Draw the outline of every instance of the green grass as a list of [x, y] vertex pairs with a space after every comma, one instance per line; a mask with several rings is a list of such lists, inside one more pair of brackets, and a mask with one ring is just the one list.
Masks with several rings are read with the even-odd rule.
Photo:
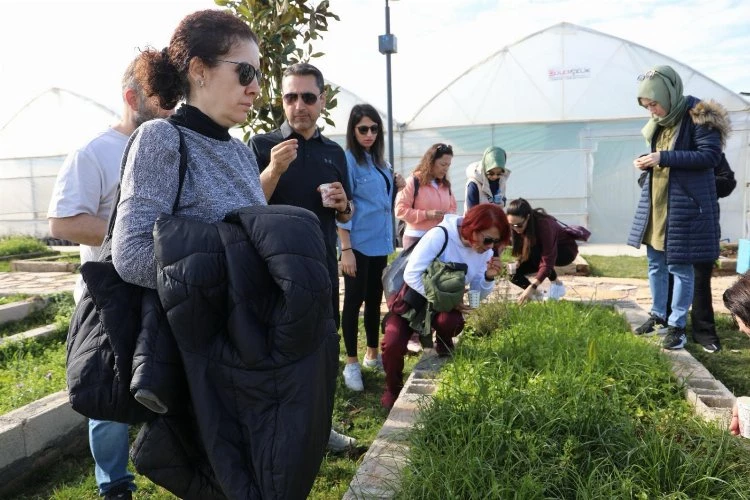
[[648, 266], [646, 257], [620, 256], [613, 257], [609, 256], [586, 255], [584, 258], [589, 264], [591, 276], [598, 277], [633, 278], [648, 279], [647, 273]]
[[[666, 365], [653, 347], [628, 334], [625, 321], [608, 308], [562, 302], [529, 304], [521, 309], [511, 304], [487, 304], [468, 316], [466, 335], [453, 362], [447, 365], [435, 407], [442, 412], [428, 420], [444, 421], [446, 426], [428, 431], [420, 422], [416, 438], [431, 446], [414, 469], [408, 470], [400, 498], [678, 498], [747, 498], [748, 484], [741, 484], [743, 495], [735, 494], [736, 477], [725, 477], [727, 460], [734, 459], [738, 473], [748, 477], [749, 456], [737, 454], [732, 440], [697, 421], [671, 377], [662, 371]], [[353, 394], [338, 377], [333, 422], [338, 431], [355, 436], [363, 447], [369, 446], [388, 414], [379, 405], [384, 376], [363, 369], [365, 392]], [[750, 394], [750, 340], [733, 327], [728, 317], [716, 316], [724, 351], [710, 356], [692, 343], [687, 348], [735, 394]], [[61, 460], [61, 465], [39, 474], [17, 498], [98, 499], [90, 457], [80, 456]], [[309, 498], [316, 499], [341, 499], [361, 460], [363, 448], [352, 454], [326, 454]], [[138, 498], [171, 499], [176, 497], [137, 474]], [[27, 365], [39, 365], [41, 370], [29, 372], [35, 380], [59, 378], [33, 357], [25, 357]], [[622, 257], [601, 257], [604, 267], [617, 267]], [[30, 385], [20, 379], [0, 388], [0, 396], [16, 390], [12, 383]], [[721, 492], [706, 485], [711, 479], [726, 483]], [[407, 357], [407, 375], [418, 358]], [[359, 334], [360, 356], [364, 353], [364, 333]], [[55, 363], [64, 365], [64, 344], [58, 345], [62, 357]], [[343, 369], [344, 349], [342, 340], [339, 372]], [[430, 481], [409, 483], [424, 474]], [[501, 473], [494, 470], [502, 454]], [[486, 397], [482, 404], [477, 403], [477, 393]], [[657, 435], [646, 423], [664, 431]], [[645, 258], [639, 265], [645, 279]], [[638, 435], [635, 441], [627, 437], [627, 432]], [[690, 488], [685, 478], [696, 479]]]
[[414, 431], [410, 435], [410, 461], [404, 472], [400, 498], [747, 498], [750, 491], [750, 454], [739, 440], [696, 417], [671, 374], [670, 363], [660, 350], [631, 334], [623, 318], [608, 308], [564, 301], [551, 304], [537, 302], [521, 308], [504, 304], [485, 305], [499, 320], [495, 331], [472, 336], [470, 327], [453, 360], [443, 369], [440, 386], [431, 404], [424, 407]]
[[0, 296], [0, 305], [4, 305], [16, 302], [24, 301], [30, 297], [30, 295], [26, 294], [15, 293], [15, 294], [8, 295], [4, 296]]
[[40, 252], [47, 252], [49, 249], [46, 244], [30, 236], [7, 236], [5, 237], [0, 237], [0, 256], [6, 256]]
[[[65, 292], [51, 295], [47, 298], [48, 302], [47, 306], [26, 316], [25, 318], [0, 325], [0, 338], [29, 330], [41, 326], [55, 322], [64, 325], [67, 330], [67, 325], [74, 306], [72, 292]], [[3, 357], [0, 350], [0, 361]]]
[[706, 353], [699, 344], [689, 341], [685, 348], [706, 367], [713, 376], [719, 380], [736, 396], [750, 395], [750, 338], [738, 330], [731, 317], [723, 314], [715, 314], [717, 333], [721, 342], [722, 350], [715, 354]]

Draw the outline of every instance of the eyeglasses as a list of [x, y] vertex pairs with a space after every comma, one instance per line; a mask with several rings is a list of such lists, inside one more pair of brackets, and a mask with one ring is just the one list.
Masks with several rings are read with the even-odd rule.
[[503, 242], [502, 241], [501, 239], [495, 239], [488, 236], [482, 233], [483, 239], [483, 245], [490, 245], [490, 244], [494, 246], [498, 245]]
[[379, 126], [376, 124], [369, 126], [361, 125], [363, 126], [357, 126], [356, 129], [360, 134], [365, 135], [366, 135], [369, 130], [373, 135], [377, 134], [379, 130]]
[[291, 105], [297, 102], [298, 98], [301, 98], [305, 105], [311, 105], [315, 104], [318, 100], [321, 94], [316, 95], [316, 94], [309, 92], [305, 92], [303, 93], [288, 93], [283, 95], [283, 99], [286, 104]]
[[666, 79], [671, 83], [674, 84], [673, 79], [666, 75], [656, 70], [651, 70], [643, 74], [637, 75], [637, 81], [650, 80], [656, 77], [656, 75], [659, 75]]
[[240, 85], [245, 86], [249, 85], [253, 80], [253, 79], [257, 79], [258, 83], [260, 83], [261, 75], [260, 71], [249, 63], [245, 62], [241, 62], [226, 60], [222, 60], [218, 59], [217, 62], [222, 62], [229, 63], [237, 65], [237, 70], [239, 77], [239, 81]]

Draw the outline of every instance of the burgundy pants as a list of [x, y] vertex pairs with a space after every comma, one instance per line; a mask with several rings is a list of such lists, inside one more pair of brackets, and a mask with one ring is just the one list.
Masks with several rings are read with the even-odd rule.
[[[397, 314], [388, 313], [383, 321], [383, 337], [381, 343], [382, 359], [385, 375], [386, 392], [390, 392], [393, 397], [397, 396], [403, 386], [403, 377], [404, 357], [407, 351], [407, 345], [413, 331], [409, 326], [407, 321]], [[437, 313], [431, 323], [436, 335], [435, 349], [440, 354], [449, 352], [453, 347], [452, 337], [457, 336], [462, 330], [464, 326], [464, 318], [460, 311], [455, 310], [448, 312]]]

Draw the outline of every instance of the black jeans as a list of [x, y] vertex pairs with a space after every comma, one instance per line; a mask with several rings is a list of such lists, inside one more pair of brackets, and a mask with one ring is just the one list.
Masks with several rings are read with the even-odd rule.
[[[711, 281], [712, 273], [714, 262], [694, 263], [694, 287], [692, 307], [690, 312], [692, 327], [692, 337], [695, 342], [702, 345], [715, 344], [719, 344], [719, 338], [716, 332], [712, 300]], [[667, 314], [668, 317], [671, 312], [670, 304], [671, 304], [673, 281], [672, 275], [670, 275]]]
[[[525, 290], [531, 283], [526, 275], [538, 272], [541, 259], [541, 252], [539, 247], [532, 247], [528, 260], [520, 264], [517, 269], [515, 274], [510, 279], [511, 283]], [[573, 262], [577, 254], [577, 249], [574, 254], [569, 248], [558, 247], [557, 257], [555, 262], [555, 266], [564, 266]], [[556, 270], [552, 269], [548, 277], [550, 281], [555, 281], [557, 278]]]
[[357, 356], [358, 321], [360, 309], [364, 301], [364, 324], [366, 336], [367, 347], [377, 348], [379, 344], [380, 318], [380, 311], [383, 293], [382, 274], [387, 264], [387, 256], [367, 256], [353, 249], [356, 262], [356, 277], [344, 276], [345, 290], [341, 324], [347, 356], [352, 357]]

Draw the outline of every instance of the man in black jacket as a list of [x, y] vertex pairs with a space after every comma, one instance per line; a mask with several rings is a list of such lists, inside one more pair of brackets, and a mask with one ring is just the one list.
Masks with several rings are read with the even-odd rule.
[[[347, 165], [344, 151], [338, 144], [323, 136], [317, 126], [317, 120], [326, 103], [323, 74], [314, 66], [306, 63], [297, 63], [285, 69], [282, 82], [283, 102], [286, 120], [279, 128], [269, 133], [252, 136], [248, 144], [254, 150], [261, 173], [260, 178], [264, 192], [269, 204], [280, 204], [297, 206], [312, 211], [318, 217], [325, 240], [328, 267], [331, 283], [333, 312], [337, 330], [340, 322], [339, 303], [339, 283], [337, 253], [337, 236], [336, 221], [348, 222], [352, 215], [351, 191], [348, 184]], [[332, 430], [328, 447], [338, 452], [353, 445], [355, 440]], [[328, 195], [333, 202], [324, 207], [319, 188], [320, 184], [331, 184], [331, 190]]]

